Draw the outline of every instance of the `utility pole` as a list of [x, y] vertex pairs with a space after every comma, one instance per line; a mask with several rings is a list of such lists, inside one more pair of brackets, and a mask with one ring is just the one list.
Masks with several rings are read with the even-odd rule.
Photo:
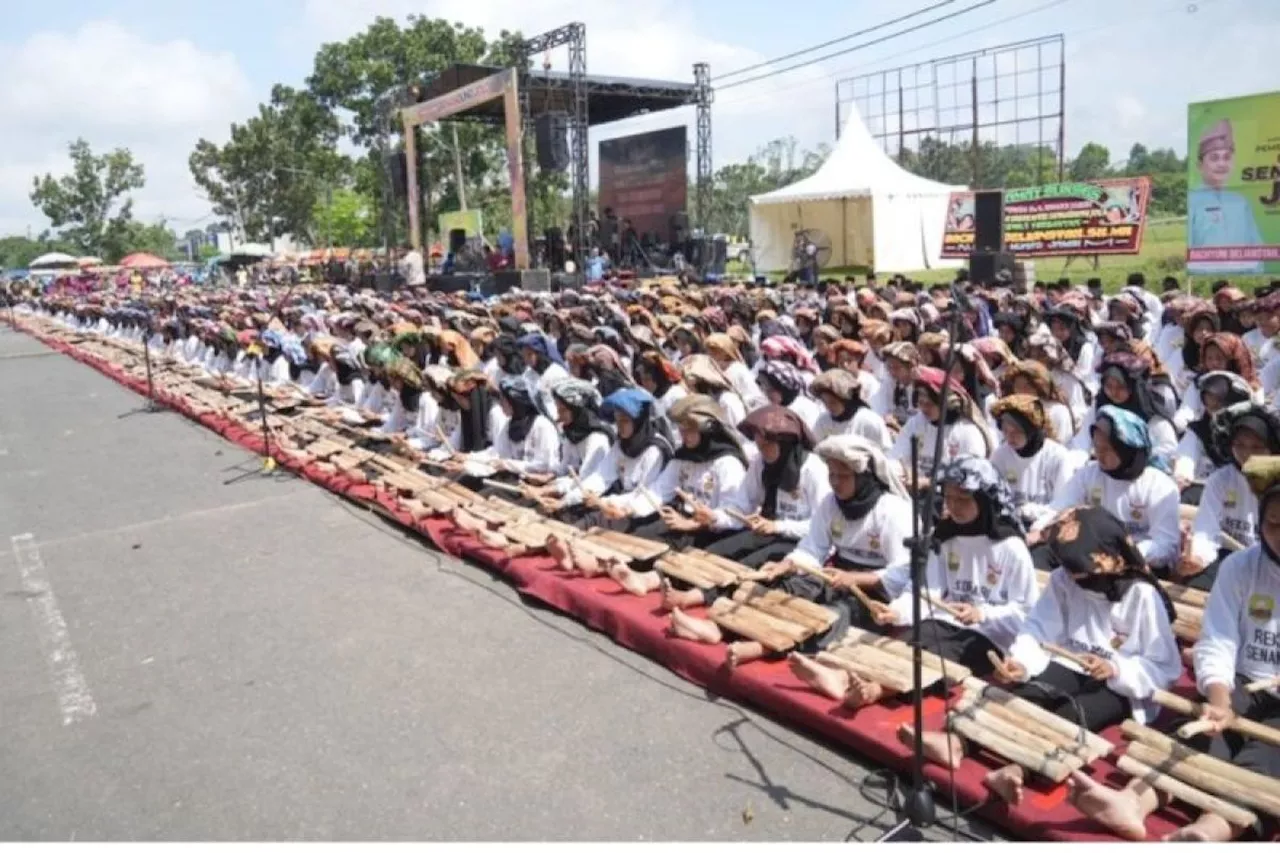
[[450, 122], [452, 134], [455, 174], [461, 211], [465, 212], [467, 208], [466, 194], [461, 161], [461, 157], [458, 139], [456, 122]]

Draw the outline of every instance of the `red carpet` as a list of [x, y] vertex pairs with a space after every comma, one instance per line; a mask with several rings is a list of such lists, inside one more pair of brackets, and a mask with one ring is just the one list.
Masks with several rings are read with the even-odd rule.
[[[912, 718], [909, 704], [894, 701], [850, 712], [803, 686], [781, 662], [754, 662], [730, 672], [721, 666], [725, 649], [665, 637], [666, 616], [657, 611], [657, 594], [641, 599], [621, 591], [611, 581], [567, 577], [546, 557], [509, 558], [480, 544], [469, 534], [440, 519], [416, 523], [392, 495], [309, 466], [301, 467], [280, 453], [276, 461], [319, 485], [366, 505], [376, 503], [385, 514], [430, 538], [442, 551], [480, 563], [500, 573], [521, 592], [573, 616], [625, 646], [661, 663], [690, 682], [765, 710], [777, 718], [840, 743], [877, 762], [902, 771], [909, 769], [910, 751], [895, 738], [896, 727]], [[984, 805], [977, 814], [1022, 838], [1046, 840], [1115, 841], [1115, 837], [1087, 819], [1066, 802], [1066, 787], [1033, 779], [1020, 806], [1010, 809], [997, 801]], [[255, 453], [262, 453], [261, 435], [216, 416], [194, 414], [186, 400], [159, 392], [159, 401]], [[969, 756], [954, 776], [955, 793], [962, 809], [993, 799], [981, 782], [986, 772], [1004, 762]], [[130, 379], [120, 369], [61, 342], [27, 330], [43, 343], [92, 367], [143, 395], [146, 382]], [[1153, 814], [1147, 821], [1148, 837], [1155, 840], [1188, 820], [1183, 812]], [[1127, 779], [1109, 760], [1097, 761], [1087, 770], [1094, 778], [1122, 785]], [[929, 766], [929, 778], [939, 787], [939, 803], [950, 804], [951, 776], [945, 769]], [[926, 703], [926, 728], [938, 728], [943, 721], [944, 700], [932, 696]], [[1115, 743], [1123, 743], [1117, 727], [1103, 734]], [[1178, 691], [1191, 690], [1191, 682], [1185, 675]]]

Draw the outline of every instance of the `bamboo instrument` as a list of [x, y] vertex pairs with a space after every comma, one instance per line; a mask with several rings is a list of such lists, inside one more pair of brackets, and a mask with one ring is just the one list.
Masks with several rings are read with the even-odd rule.
[[[912, 674], [912, 661], [894, 654], [887, 650], [870, 644], [838, 645], [829, 651], [837, 657], [871, 665], [882, 670], [901, 674], [911, 680]], [[922, 664], [922, 683], [926, 686], [934, 684], [942, 679], [942, 671]]]
[[815, 634], [827, 631], [835, 621], [835, 614], [822, 606], [791, 595], [781, 590], [772, 590], [751, 582], [745, 582], [735, 591], [732, 597], [734, 601], [747, 605], [773, 616], [800, 624]]
[[616, 531], [598, 529], [594, 529], [588, 533], [586, 539], [603, 542], [612, 548], [629, 554], [633, 559], [642, 560], [653, 560], [667, 553], [670, 549], [664, 542], [645, 539]]
[[1251, 694], [1280, 687], [1280, 675], [1254, 681], [1248, 684], [1244, 688], [1246, 692]]
[[1217, 815], [1235, 827], [1246, 827], [1254, 825], [1258, 820], [1254, 813], [1177, 779], [1141, 762], [1131, 755], [1127, 754], [1117, 758], [1117, 768], [1135, 778], [1139, 779], [1152, 788], [1163, 792], [1194, 807]]
[[[1256, 721], [1235, 717], [1228, 727], [1239, 733], [1276, 746], [1280, 746], [1280, 730]], [[1153, 695], [1153, 701], [1160, 705], [1184, 716], [1199, 718], [1202, 712], [1202, 705], [1198, 702], [1190, 700], [1167, 691], [1157, 690]]]
[[831, 651], [820, 651], [815, 658], [819, 663], [851, 673], [864, 680], [873, 682], [894, 693], [907, 693], [913, 688], [913, 680], [910, 672], [894, 663], [886, 665], [885, 661], [878, 659], [874, 661], [860, 657], [856, 658], [839, 655]]
[[977, 707], [990, 717], [998, 718], [998, 728], [1013, 726], [1032, 734], [1053, 745], [1056, 749], [1078, 757], [1084, 764], [1100, 757], [1088, 742], [1080, 740], [1077, 735], [1067, 734], [1054, 727], [1043, 724], [1038, 719], [1018, 712], [998, 702], [987, 700], [979, 694], [966, 691], [957, 707]]
[[774, 653], [787, 652], [810, 635], [799, 626], [721, 597], [709, 607], [708, 615], [717, 625], [760, 643]]
[[994, 705], [1000, 705], [1026, 718], [1032, 719], [1077, 741], [1083, 741], [1094, 758], [1108, 754], [1115, 748], [1110, 742], [1078, 725], [1014, 695], [1003, 689], [975, 677], [964, 680], [964, 693], [979, 697], [985, 702]]
[[1063, 658], [1070, 661], [1083, 668], [1087, 669], [1088, 665], [1084, 657], [1076, 653], [1055, 644], [1049, 643], [1042, 643], [1041, 645], [1044, 650], [1052, 655]]
[[[854, 627], [849, 627], [840, 645], [845, 646], [869, 645], [909, 661], [913, 660], [915, 648], [902, 640]], [[926, 650], [920, 650], [922, 665], [926, 668], [943, 672], [949, 682], [962, 682], [971, 677], [971, 671], [960, 664], [940, 657], [934, 653]]]
[[1079, 755], [1061, 753], [1055, 744], [989, 713], [975, 702], [959, 707], [948, 716], [948, 724], [957, 733], [991, 751], [1057, 783], [1064, 781], [1071, 772], [1080, 768], [1085, 763]]
[[923, 600], [931, 606], [940, 609], [954, 617], [959, 618], [959, 611], [952, 605], [944, 600], [936, 597], [931, 593], [926, 590], [922, 592]]

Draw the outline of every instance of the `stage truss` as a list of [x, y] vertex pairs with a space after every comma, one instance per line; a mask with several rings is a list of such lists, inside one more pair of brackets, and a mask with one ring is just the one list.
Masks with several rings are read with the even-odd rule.
[[888, 154], [900, 162], [915, 160], [926, 140], [964, 147], [969, 161], [964, 180], [976, 189], [999, 184], [999, 176], [983, 173], [982, 146], [1032, 146], [1035, 150], [1033, 177], [1037, 184], [1063, 178], [1065, 130], [1065, 36], [1057, 34], [846, 78], [836, 83], [836, 132], [838, 136], [853, 104], [870, 132]]

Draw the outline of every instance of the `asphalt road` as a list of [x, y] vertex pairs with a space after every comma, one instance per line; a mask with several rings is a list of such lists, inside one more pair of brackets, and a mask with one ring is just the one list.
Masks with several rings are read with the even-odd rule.
[[0, 338], [0, 840], [871, 840], [892, 820], [858, 792], [870, 769], [858, 760], [709, 694], [556, 613], [530, 606], [484, 570], [445, 558], [317, 487], [295, 479], [231, 478], [254, 465], [245, 452], [173, 413], [127, 415], [143, 401], [90, 369], [4, 328]]

